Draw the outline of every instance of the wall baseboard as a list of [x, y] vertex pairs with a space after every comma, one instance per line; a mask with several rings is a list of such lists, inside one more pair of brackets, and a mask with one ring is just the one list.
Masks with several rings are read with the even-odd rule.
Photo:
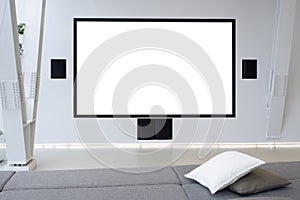
[[[144, 143], [140, 144], [124, 143], [116, 143], [110, 144], [96, 143], [92, 144], [70, 143], [53, 143], [35, 144], [35, 149], [47, 149], [51, 150], [60, 149], [69, 149], [71, 150], [91, 148], [100, 149], [118, 148], [131, 149], [145, 149], [149, 148], [152, 149], [170, 148], [174, 149], [187, 148], [192, 149], [209, 148], [213, 147], [215, 149], [233, 149], [231, 150], [238, 149], [273, 149], [300, 148], [300, 142], [279, 142], [275, 143], [227, 143], [207, 144], [199, 143], [187, 144], [179, 143], [181, 144], [165, 143]], [[0, 149], [6, 148], [5, 144], [1, 144]]]

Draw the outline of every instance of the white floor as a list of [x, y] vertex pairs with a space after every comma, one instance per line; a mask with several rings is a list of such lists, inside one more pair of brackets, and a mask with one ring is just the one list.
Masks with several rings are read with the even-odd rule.
[[[168, 148], [161, 151], [155, 148], [128, 148], [121, 151], [117, 149], [107, 148], [90, 149], [88, 150], [83, 148], [67, 147], [61, 146], [59, 147], [51, 147], [36, 148], [34, 156], [38, 164], [36, 170], [54, 170], [77, 169], [104, 168], [108, 167], [115, 168], [142, 167], [167, 166], [170, 165], [185, 165], [200, 164], [217, 154], [224, 151], [235, 150], [243, 152], [259, 158], [267, 162], [277, 162], [300, 161], [300, 147], [277, 147], [267, 146], [263, 147], [249, 146], [247, 148], [243, 147], [229, 147], [223, 148], [217, 147], [212, 150], [208, 155], [203, 158], [199, 158], [199, 148], [191, 148], [187, 150], [180, 148]], [[0, 169], [6, 163], [4, 162], [0, 163]]]
[[[138, 167], [166, 166], [167, 165], [181, 165], [200, 164], [218, 153], [233, 149], [219, 149], [215, 148], [210, 154], [204, 158], [199, 159], [199, 149], [194, 148], [184, 152], [184, 154], [182, 149], [169, 149], [155, 154], [155, 149], [146, 149], [130, 150], [130, 153], [125, 154], [115, 150], [116, 149], [101, 149], [98, 151], [89, 152], [84, 149], [37, 149], [35, 152], [35, 157], [38, 163], [37, 170], [51, 170], [74, 169], [100, 168], [109, 167], [117, 168]], [[267, 162], [300, 161], [300, 148], [277, 148], [273, 149], [269, 148], [235, 148], [232, 150], [237, 150], [257, 157]]]

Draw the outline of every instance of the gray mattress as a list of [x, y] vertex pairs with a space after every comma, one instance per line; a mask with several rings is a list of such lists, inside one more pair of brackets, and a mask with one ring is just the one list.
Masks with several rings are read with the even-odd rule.
[[[147, 173], [126, 173], [111, 169], [100, 169], [56, 171], [7, 172], [0, 172], [0, 200], [28, 200], [55, 200], [59, 199], [68, 200], [79, 200], [83, 199], [92, 200], [120, 199], [125, 200], [149, 200], [171, 199], [178, 200], [221, 200], [239, 198], [242, 197], [225, 189], [213, 195], [210, 194], [209, 190], [193, 181], [185, 178], [183, 175], [198, 166], [176, 166], [174, 167], [167, 167], [158, 171]], [[291, 162], [287, 163], [268, 163], [262, 167], [290, 180], [293, 183], [284, 188], [261, 193], [254, 195], [250, 197], [289, 197], [295, 199], [299, 199], [300, 183], [300, 162]], [[140, 172], [146, 170], [140, 169], [134, 169], [133, 171]]]

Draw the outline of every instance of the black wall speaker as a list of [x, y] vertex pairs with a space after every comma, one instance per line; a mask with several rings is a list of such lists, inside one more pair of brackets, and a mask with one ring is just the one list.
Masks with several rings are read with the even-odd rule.
[[257, 60], [253, 59], [243, 59], [242, 62], [242, 79], [257, 79]]
[[154, 119], [148, 118], [146, 119], [138, 119], [137, 135], [137, 139], [140, 140], [171, 140], [172, 138], [172, 119]]
[[66, 79], [66, 59], [51, 59], [51, 79]]

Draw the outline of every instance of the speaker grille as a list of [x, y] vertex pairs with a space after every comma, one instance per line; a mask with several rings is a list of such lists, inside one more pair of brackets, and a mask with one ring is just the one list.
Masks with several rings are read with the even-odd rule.
[[246, 59], [242, 60], [242, 79], [257, 79], [257, 60], [253, 59]]
[[66, 79], [66, 59], [51, 59], [51, 79]]

